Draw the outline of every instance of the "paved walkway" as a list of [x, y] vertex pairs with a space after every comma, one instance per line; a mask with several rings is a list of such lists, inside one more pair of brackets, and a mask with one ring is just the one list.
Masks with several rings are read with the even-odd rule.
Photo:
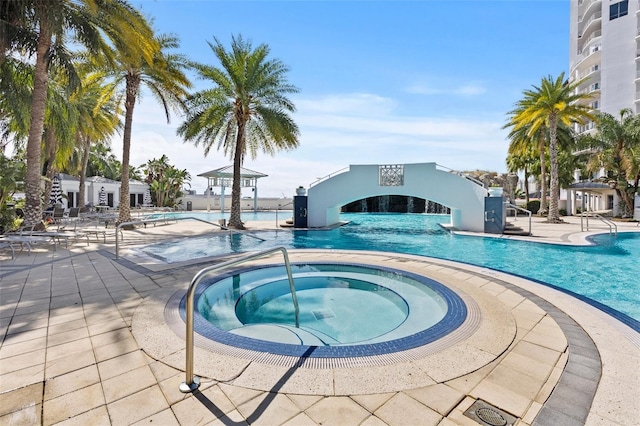
[[[460, 295], [473, 313], [460, 333], [407, 355], [407, 360], [373, 366], [334, 368], [314, 368], [303, 365], [285, 366], [232, 357], [220, 351], [196, 349], [195, 372], [203, 377], [201, 388], [193, 394], [181, 394], [177, 388], [184, 379], [184, 341], [165, 319], [167, 302], [176, 291], [185, 290], [192, 277], [202, 266], [148, 267], [127, 258], [115, 261], [113, 241], [70, 244], [68, 249], [46, 246], [16, 255], [12, 261], [10, 251], [0, 251], [0, 325], [3, 337], [0, 349], [0, 425], [11, 424], [161, 424], [367, 425], [478, 424], [472, 417], [485, 414], [513, 416], [518, 424], [563, 425], [635, 425], [640, 407], [640, 334], [593, 307], [560, 292], [520, 278], [479, 267], [414, 256], [385, 253], [300, 250], [291, 252], [292, 260], [337, 260], [388, 266], [429, 277], [443, 283]], [[541, 241], [584, 243], [586, 235], [572, 217], [567, 224], [551, 225], [535, 222], [533, 239]], [[203, 233], [204, 228], [183, 224], [138, 231], [140, 241], [154, 240], [164, 234]], [[620, 229], [639, 230], [634, 224], [620, 224]], [[270, 225], [255, 223], [253, 229]]]

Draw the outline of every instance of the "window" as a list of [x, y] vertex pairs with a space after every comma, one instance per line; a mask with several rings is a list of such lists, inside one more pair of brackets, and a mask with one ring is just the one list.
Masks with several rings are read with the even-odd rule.
[[611, 20], [624, 16], [628, 14], [628, 0], [624, 0], [610, 6], [610, 20]]

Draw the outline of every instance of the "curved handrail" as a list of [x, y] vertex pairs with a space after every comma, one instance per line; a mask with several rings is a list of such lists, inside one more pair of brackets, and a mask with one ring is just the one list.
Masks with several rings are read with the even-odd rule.
[[277, 231], [279, 227], [278, 214], [278, 213], [282, 207], [285, 207], [293, 204], [293, 201], [283, 205], [278, 204], [278, 206], [275, 212], [276, 220], [276, 224], [275, 222], [276, 227], [276, 231]]
[[[506, 201], [505, 205], [507, 212], [508, 210], [521, 211], [528, 214], [529, 223], [529, 227], [528, 231], [529, 235], [531, 235], [532, 217], [532, 212], [528, 210], [514, 204], [507, 202]], [[517, 217], [517, 213], [514, 213], [514, 217]]]
[[599, 220], [609, 227], [609, 233], [615, 236], [617, 235], [617, 225], [612, 221], [594, 212], [589, 211], [581, 212], [581, 231], [585, 231], [585, 227], [583, 223], [584, 218], [586, 218], [586, 230], [589, 231], [589, 225], [588, 218], [593, 217]]
[[247, 261], [267, 256], [278, 251], [282, 252], [284, 259], [288, 277], [290, 289], [294, 306], [296, 327], [299, 327], [299, 308], [289, 259], [287, 251], [284, 247], [278, 247], [257, 253], [253, 253], [238, 259], [233, 259], [217, 265], [210, 266], [199, 271], [192, 280], [187, 291], [185, 311], [186, 311], [186, 351], [185, 382], [181, 383], [179, 390], [184, 393], [192, 392], [198, 388], [200, 383], [199, 377], [195, 376], [193, 372], [194, 346], [194, 299], [195, 289], [204, 276]]
[[309, 184], [309, 188], [318, 184], [323, 181], [328, 179], [336, 175], [344, 172], [350, 169], [350, 166], [347, 166], [347, 167], [331, 173], [323, 177], [319, 178], [315, 181]]
[[[222, 225], [202, 219], [194, 217], [172, 217], [171, 220], [195, 220], [216, 226], [231, 233], [235, 233], [252, 237], [261, 241], [267, 241], [262, 238], [255, 235], [238, 230], [234, 230]], [[118, 231], [121, 231], [122, 226], [128, 226], [142, 224], [161, 222], [166, 222], [167, 217], [159, 219], [152, 219], [133, 221], [120, 223], [116, 228], [116, 239], [115, 258], [118, 259], [119, 257], [119, 244]]]
[[485, 184], [481, 181], [478, 179], [468, 174], [458, 171], [452, 169], [437, 163], [436, 162], [436, 167], [440, 170], [447, 171], [447, 172], [455, 174], [464, 178], [484, 188], [485, 188]]

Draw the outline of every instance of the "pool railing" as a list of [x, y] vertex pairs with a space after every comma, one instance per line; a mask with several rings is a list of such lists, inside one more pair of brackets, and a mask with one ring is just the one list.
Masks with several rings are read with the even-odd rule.
[[180, 392], [187, 393], [195, 391], [200, 386], [200, 378], [194, 375], [193, 369], [194, 359], [194, 297], [196, 288], [203, 278], [221, 270], [238, 265], [245, 262], [268, 256], [279, 251], [282, 252], [288, 277], [290, 289], [294, 306], [296, 327], [299, 327], [299, 309], [291, 267], [287, 250], [282, 246], [256, 253], [249, 254], [238, 259], [234, 259], [202, 269], [192, 279], [186, 294], [186, 303], [185, 307], [186, 315], [186, 352], [185, 381], [179, 385]]
[[194, 217], [172, 217], [169, 219], [165, 217], [163, 218], [139, 220], [120, 223], [116, 228], [116, 233], [115, 238], [116, 242], [115, 253], [115, 258], [119, 259], [119, 231], [121, 232], [123, 227], [143, 224], [144, 225], [151, 223], [156, 223], [161, 222], [166, 223], [168, 219], [174, 221], [187, 220], [194, 220], [209, 224], [220, 228], [220, 229], [228, 231], [233, 234], [238, 234], [248, 236], [265, 242], [266, 240], [250, 233], [232, 229], [217, 223]]

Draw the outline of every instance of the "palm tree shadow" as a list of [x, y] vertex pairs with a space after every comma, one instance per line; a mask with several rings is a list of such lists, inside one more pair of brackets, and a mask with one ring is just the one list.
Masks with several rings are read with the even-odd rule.
[[315, 349], [315, 346], [310, 346], [296, 362], [275, 384], [269, 391], [266, 396], [253, 413], [248, 416], [245, 421], [237, 422], [231, 419], [219, 408], [203, 394], [197, 390], [192, 395], [199, 401], [219, 420], [224, 424], [229, 426], [251, 424], [257, 420], [261, 416], [277, 395], [278, 392], [299, 367], [301, 367]]

